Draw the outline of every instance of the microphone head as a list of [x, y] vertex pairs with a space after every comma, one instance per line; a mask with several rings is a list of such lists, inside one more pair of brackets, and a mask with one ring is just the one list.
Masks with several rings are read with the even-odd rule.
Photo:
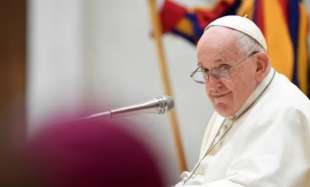
[[167, 104], [165, 105], [167, 105], [167, 109], [168, 111], [174, 108], [175, 104], [174, 106], [174, 101], [172, 97], [170, 96], [164, 96], [164, 98]]
[[155, 99], [158, 99], [159, 105], [159, 112], [157, 113], [161, 114], [165, 113], [169, 111], [174, 108], [174, 101], [172, 97], [170, 96], [160, 96]]

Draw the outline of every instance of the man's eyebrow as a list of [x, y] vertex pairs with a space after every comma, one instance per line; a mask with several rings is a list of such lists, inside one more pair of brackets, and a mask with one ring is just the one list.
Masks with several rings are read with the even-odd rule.
[[221, 63], [225, 61], [221, 59], [218, 59], [214, 61], [215, 65], [214, 63], [213, 67], [208, 68], [202, 65], [202, 63], [200, 62], [197, 63], [198, 66], [204, 69], [210, 69], [218, 67], [226, 63]]
[[[215, 63], [225, 62], [226, 61], [222, 58], [219, 58], [213, 61]], [[200, 61], [197, 62], [198, 65], [201, 65], [204, 64]]]
[[218, 66], [222, 64], [227, 64], [224, 62], [226, 62], [223, 58], [219, 58], [213, 61], [213, 66]]
[[221, 57], [220, 59], [217, 59], [213, 62], [217, 63], [222, 62], [224, 61]]

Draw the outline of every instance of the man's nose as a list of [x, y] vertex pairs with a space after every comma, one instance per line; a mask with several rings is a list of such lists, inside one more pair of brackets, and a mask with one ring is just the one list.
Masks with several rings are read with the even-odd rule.
[[220, 87], [221, 86], [221, 82], [220, 79], [217, 78], [211, 74], [209, 74], [208, 77], [205, 78], [205, 84], [208, 90], [212, 89], [216, 89]]

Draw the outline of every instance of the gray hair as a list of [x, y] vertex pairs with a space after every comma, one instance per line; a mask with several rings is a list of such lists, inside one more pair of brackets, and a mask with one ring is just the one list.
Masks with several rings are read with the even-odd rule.
[[245, 34], [241, 32], [237, 31], [236, 33], [235, 31], [237, 38], [238, 44], [243, 52], [246, 54], [249, 54], [255, 52], [266, 52], [266, 50], [254, 39], [246, 34]]

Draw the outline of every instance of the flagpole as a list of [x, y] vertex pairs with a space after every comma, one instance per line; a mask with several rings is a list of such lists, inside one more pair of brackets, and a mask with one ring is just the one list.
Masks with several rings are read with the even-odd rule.
[[[168, 73], [168, 69], [165, 58], [162, 41], [161, 38], [162, 33], [161, 29], [161, 25], [159, 20], [159, 16], [157, 10], [156, 0], [148, 0], [149, 10], [151, 18], [153, 29], [153, 33], [155, 40], [157, 51], [160, 68], [165, 94], [170, 95], [168, 96], [173, 96], [173, 93], [171, 88], [170, 81]], [[179, 168], [181, 172], [187, 170], [184, 151], [182, 143], [177, 119], [175, 110], [174, 110], [169, 113], [169, 118], [171, 126], [173, 131], [173, 135], [176, 146], [178, 157], [179, 164]]]

